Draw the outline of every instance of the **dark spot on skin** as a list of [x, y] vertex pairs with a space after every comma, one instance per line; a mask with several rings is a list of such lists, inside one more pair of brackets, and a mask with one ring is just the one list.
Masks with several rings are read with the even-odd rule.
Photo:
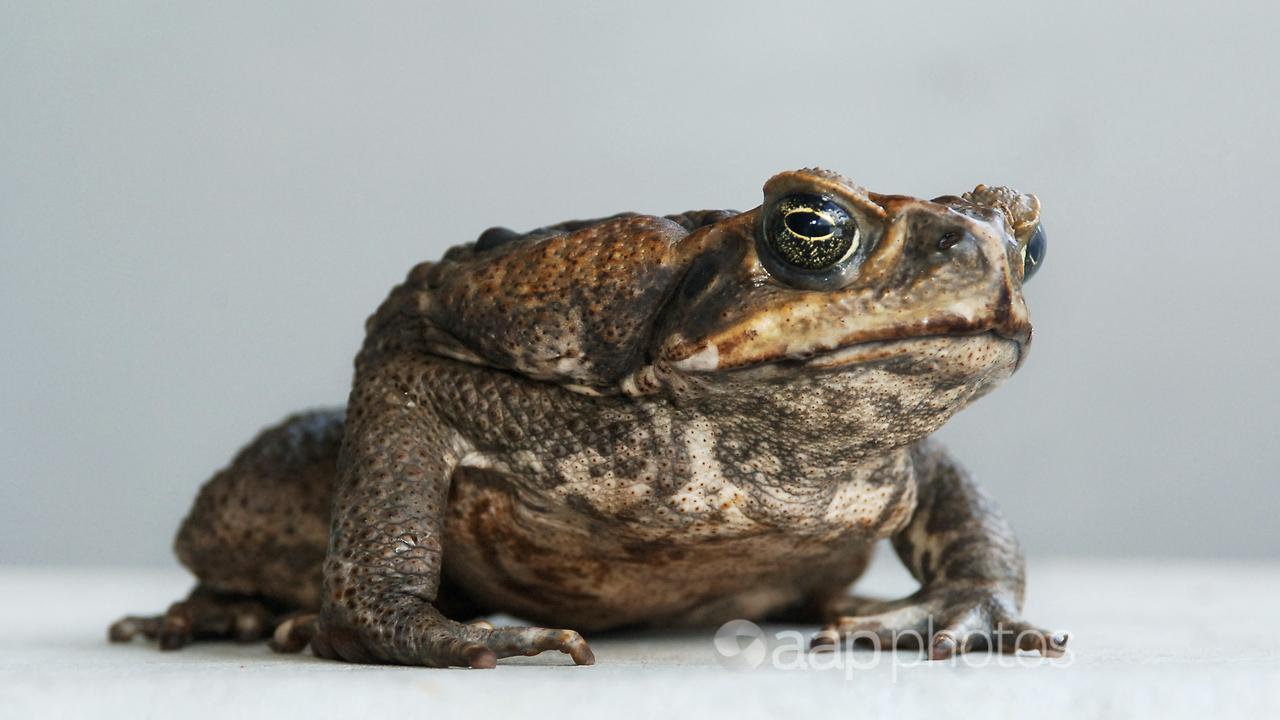
[[703, 256], [696, 261], [686, 276], [681, 291], [681, 295], [685, 300], [689, 300], [702, 293], [716, 276], [716, 267], [710, 258]]
[[926, 526], [926, 531], [931, 535], [943, 534], [963, 527], [969, 520], [968, 514], [954, 510], [958, 507], [967, 507], [963, 497], [948, 497], [956, 492], [949, 484], [939, 483], [931, 503], [939, 509], [930, 512]]
[[498, 247], [507, 243], [520, 237], [520, 233], [504, 227], [493, 227], [484, 231], [480, 236], [476, 242], [476, 250], [482, 252]]
[[602, 513], [592, 505], [586, 498], [579, 495], [568, 495], [565, 499], [568, 507], [581, 514], [597, 521], [606, 523], [610, 520], [609, 516]]
[[626, 544], [623, 548], [628, 555], [629, 559], [642, 565], [649, 565], [658, 566], [664, 563], [684, 559], [688, 554], [687, 550], [666, 543], [656, 542]]
[[925, 550], [921, 555], [919, 570], [923, 581], [927, 582], [933, 578], [935, 574], [935, 569], [932, 563], [933, 558], [930, 550]]
[[1010, 320], [1010, 309], [1011, 305], [1009, 288], [1002, 283], [999, 288], [999, 296], [995, 304], [994, 317], [995, 327], [1001, 328], [1008, 327]]

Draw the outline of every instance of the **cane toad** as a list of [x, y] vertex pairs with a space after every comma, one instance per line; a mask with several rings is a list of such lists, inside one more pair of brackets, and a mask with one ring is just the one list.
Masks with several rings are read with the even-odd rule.
[[[275, 648], [358, 662], [491, 668], [499, 658], [557, 649], [586, 665], [594, 658], [582, 635], [624, 626], [714, 624], [737, 618], [823, 623], [822, 643], [861, 633], [902, 645], [912, 638], [936, 659], [977, 647], [1059, 654], [1066, 639], [1022, 620], [1024, 565], [1016, 540], [994, 504], [929, 435], [956, 412], [1009, 377], [1026, 357], [1032, 331], [1021, 287], [1043, 260], [1045, 241], [1036, 197], [997, 186], [930, 200], [873, 193], [832, 172], [814, 169], [781, 173], [765, 183], [763, 203], [750, 211], [693, 211], [664, 217], [631, 213], [516, 232], [498, 227], [413, 269], [370, 318], [346, 408], [299, 414], [264, 432], [204, 486], [176, 538], [176, 554], [199, 580], [191, 595], [158, 617], [126, 617], [109, 630], [114, 641], [145, 635], [166, 649], [204, 638], [272, 639]], [[907, 598], [880, 602], [847, 594], [877, 540], [887, 537], [922, 588]], [[499, 611], [527, 619], [540, 627], [494, 627], [476, 617]]]

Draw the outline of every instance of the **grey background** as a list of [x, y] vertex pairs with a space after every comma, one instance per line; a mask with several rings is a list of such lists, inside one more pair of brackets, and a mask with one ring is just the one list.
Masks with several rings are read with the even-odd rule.
[[1051, 245], [1045, 268], [1028, 289], [1038, 337], [1027, 365], [1007, 386], [958, 416], [942, 434], [1001, 502], [1031, 552], [1041, 554], [1276, 556], [1280, 507], [1275, 266], [1280, 259], [1274, 210], [1280, 159], [1275, 3], [1194, 5], [1035, 3], [624, 3], [381, 4], [3, 3], [0, 16], [0, 562], [170, 563], [169, 541], [197, 486], [259, 428], [298, 408], [343, 401], [364, 318], [411, 265], [498, 223], [518, 228], [629, 209], [658, 212], [757, 205], [761, 183], [775, 171], [817, 164], [841, 171], [874, 189], [929, 197], [995, 182], [1037, 192], [1044, 204]]

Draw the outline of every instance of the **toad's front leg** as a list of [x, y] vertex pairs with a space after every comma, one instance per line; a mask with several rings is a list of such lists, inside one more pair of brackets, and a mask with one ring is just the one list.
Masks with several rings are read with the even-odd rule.
[[324, 568], [324, 595], [312, 647], [322, 657], [362, 662], [436, 666], [492, 667], [498, 658], [558, 649], [570, 655], [577, 664], [592, 664], [593, 654], [578, 632], [537, 628], [494, 628], [482, 623], [466, 625], [445, 617], [435, 607], [441, 574], [444, 513], [451, 474], [459, 460], [453, 433], [434, 411], [420, 383], [431, 376], [429, 361], [399, 357], [362, 359], [350, 401], [334, 499], [330, 544]]
[[827, 609], [827, 627], [813, 640], [816, 648], [848, 638], [874, 639], [884, 646], [918, 647], [927, 643], [930, 659], [942, 659], [967, 650], [992, 649], [1004, 652], [1035, 650], [1046, 656], [1062, 655], [1068, 636], [1050, 632], [1025, 622], [1021, 616], [1025, 580], [1024, 561], [1014, 535], [995, 505], [935, 443], [923, 443], [912, 451], [919, 492], [917, 507], [910, 521], [892, 540], [896, 552], [922, 587], [906, 599], [879, 601], [844, 596], [836, 599]]

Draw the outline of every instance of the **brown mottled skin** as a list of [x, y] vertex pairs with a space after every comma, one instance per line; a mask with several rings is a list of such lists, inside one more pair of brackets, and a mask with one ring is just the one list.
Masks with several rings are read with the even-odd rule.
[[[628, 214], [516, 233], [498, 228], [413, 269], [369, 320], [347, 409], [300, 414], [265, 432], [204, 486], [176, 541], [178, 557], [200, 580], [192, 595], [159, 617], [128, 617], [111, 627], [116, 641], [143, 634], [172, 649], [199, 637], [272, 638], [275, 647], [351, 661], [490, 668], [498, 658], [560, 649], [582, 665], [594, 659], [581, 633], [635, 625], [712, 624], [740, 618], [825, 622], [824, 642], [866, 633], [903, 646], [919, 632], [933, 658], [981, 647], [1057, 654], [1066, 640], [1022, 621], [1023, 558], [996, 506], [928, 436], [956, 412], [1009, 376], [1024, 358], [1032, 332], [1021, 290], [1028, 242], [1040, 222], [1036, 198], [997, 187], [930, 201], [871, 193], [830, 172], [807, 170], [780, 174], [766, 183], [764, 205], [748, 212], [700, 211], [665, 217]], [[791, 273], [764, 248], [767, 216], [796, 192], [835, 202], [856, 223], [858, 242], [833, 275]], [[922, 587], [907, 599], [874, 602], [846, 594], [880, 538], [888, 538]], [[473, 618], [500, 610], [551, 628], [495, 628]]]

